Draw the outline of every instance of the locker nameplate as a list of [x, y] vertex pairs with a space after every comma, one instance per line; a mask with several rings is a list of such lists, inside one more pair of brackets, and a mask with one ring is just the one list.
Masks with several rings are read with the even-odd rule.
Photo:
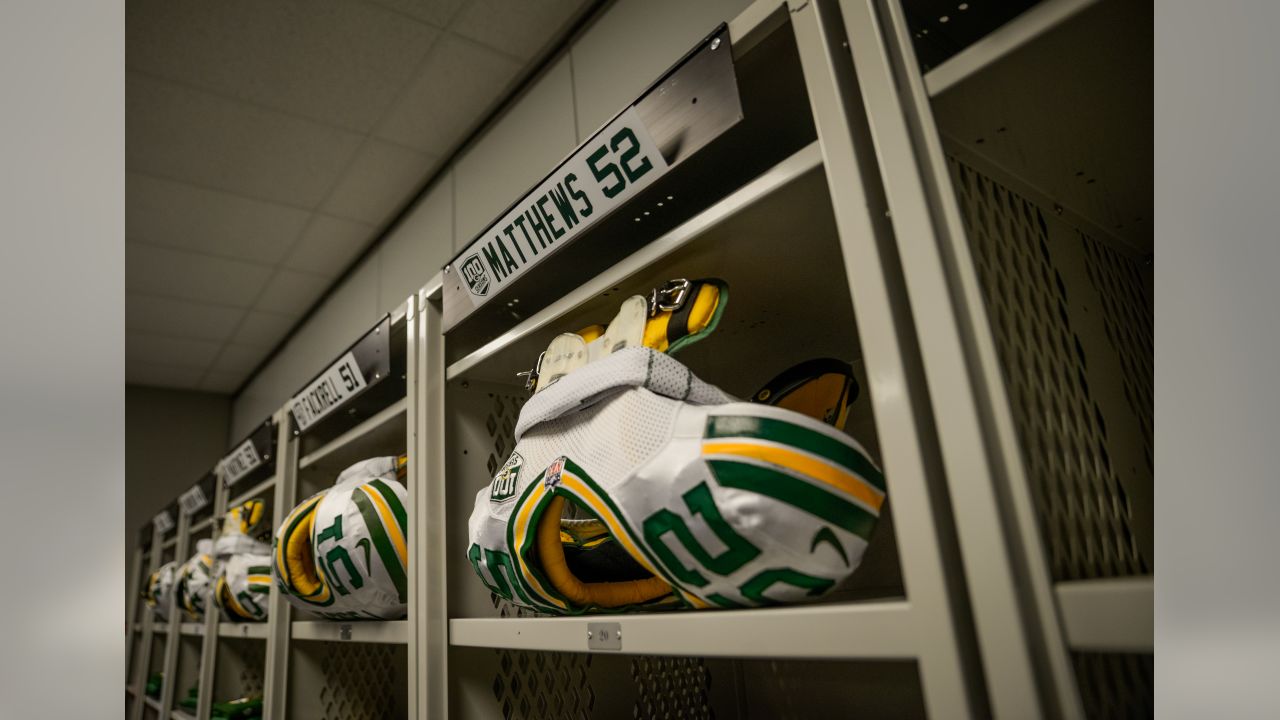
[[299, 431], [306, 431], [385, 378], [390, 373], [390, 316], [388, 315], [291, 399], [290, 410]]

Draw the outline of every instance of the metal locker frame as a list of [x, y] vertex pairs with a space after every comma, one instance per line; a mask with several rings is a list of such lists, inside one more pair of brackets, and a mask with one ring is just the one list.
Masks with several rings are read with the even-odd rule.
[[[978, 717], [989, 712], [956, 551], [939, 451], [930, 434], [926, 400], [911, 320], [905, 316], [906, 290], [898, 276], [890, 224], [876, 207], [886, 208], [872, 162], [874, 155], [836, 7], [823, 1], [782, 3], [761, 0], [729, 23], [734, 43], [753, 30], [788, 31], [783, 26], [767, 27], [784, 7], [792, 25], [819, 138], [814, 145], [779, 164], [781, 176], [820, 164], [825, 169], [864, 355], [875, 391], [873, 401], [894, 508], [900, 560], [909, 599], [704, 613], [543, 618], [468, 619], [447, 617], [447, 595], [429, 591], [424, 632], [430, 717], [447, 717], [449, 653], [456, 646], [584, 652], [587, 622], [618, 621], [629, 629], [626, 654], [843, 659], [900, 658], [917, 660], [926, 705], [934, 716]], [[445, 444], [442, 427], [453, 421], [445, 400], [445, 386], [481, 360], [469, 356], [429, 376], [424, 385], [424, 416], [430, 432], [426, 486], [433, 489], [424, 519], [437, 541], [427, 562], [442, 564], [427, 573], [434, 580], [449, 577], [443, 566], [461, 551], [445, 548], [445, 496], [450, 492], [444, 466]], [[549, 306], [472, 355], [501, 353], [501, 345], [566, 311], [620, 277], [735, 212], [734, 195], [619, 263], [606, 274]], [[442, 303], [429, 294], [423, 318], [426, 355], [443, 362], [445, 341], [440, 336]], [[769, 177], [744, 185], [740, 193], [768, 192]], [[714, 628], [718, 641], [713, 647], [697, 639]]]
[[[269, 491], [273, 497], [273, 533], [298, 500], [300, 472], [318, 457], [339, 449], [405, 414], [409, 504], [408, 613], [404, 621], [350, 623], [301, 621], [273, 583], [268, 621], [251, 629], [221, 621], [211, 606], [203, 622], [200, 656], [198, 718], [209, 715], [222, 637], [260, 637], [264, 643], [264, 717], [276, 720], [289, 716], [290, 657], [300, 642], [404, 644], [408, 717], [441, 719], [450, 713], [450, 656], [458, 647], [619, 655], [585, 648], [587, 622], [616, 621], [628, 628], [625, 656], [848, 660], [899, 659], [915, 661], [929, 716], [1082, 717], [1084, 712], [1070, 651], [1151, 651], [1151, 576], [1055, 583], [1050, 576], [1005, 382], [930, 99], [1095, 4], [1120, 0], [1045, 0], [930, 72], [919, 72], [901, 0], [758, 0], [728, 24], [732, 41], [754, 43], [769, 32], [793, 32], [817, 140], [583, 285], [509, 329], [498, 339], [448, 364], [443, 311], [443, 274], [438, 274], [400, 306], [406, 317], [406, 396], [304, 457], [286, 402], [276, 413], [275, 474], [231, 499], [219, 462], [212, 516], [195, 524], [182, 511], [170, 538], [153, 528], [149, 552], [135, 549], [129, 618], [132, 720], [158, 704], [143, 693], [157, 635], [163, 634], [165, 682], [159, 704], [168, 720], [183, 625], [175, 607], [164, 626], [138, 607], [138, 584], [158, 569], [167, 550], [184, 560], [193, 532], [220, 521], [229, 505]], [[449, 516], [448, 427], [464, 421], [446, 389], [486, 359], [544, 328], [628, 274], [641, 270], [819, 166], [826, 182], [866, 371], [890, 494], [905, 598], [704, 613], [543, 618], [450, 618], [449, 565], [462, 555], [449, 545]]]
[[[922, 76], [900, 0], [840, 0], [860, 87], [868, 113], [919, 337], [947, 472], [988, 689], [995, 714], [1004, 717], [1039, 716], [1077, 718], [1085, 715], [1068, 651], [1079, 648], [1104, 651], [1152, 650], [1152, 585], [1151, 576], [1057, 583], [1051, 580], [1012, 412], [975, 266], [929, 100], [1094, 5], [1100, 0], [1045, 0]], [[990, 487], [976, 486], [976, 477], [991, 478]]]

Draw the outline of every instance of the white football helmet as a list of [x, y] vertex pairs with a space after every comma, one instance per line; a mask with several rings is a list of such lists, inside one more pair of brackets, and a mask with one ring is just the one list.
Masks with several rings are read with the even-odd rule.
[[204, 614], [212, 581], [213, 567], [213, 541], [209, 539], [197, 540], [197, 552], [178, 569], [176, 590], [177, 596], [176, 604], [193, 620], [200, 620]]
[[397, 479], [405, 467], [406, 457], [379, 457], [358, 463], [344, 470], [333, 487], [307, 499], [288, 515], [278, 530], [273, 551], [273, 573], [289, 601], [297, 607], [332, 619], [389, 619], [403, 617], [407, 608], [407, 490]]
[[216, 582], [214, 593], [215, 600], [225, 619], [235, 622], [264, 621], [268, 616], [268, 602], [271, 581], [270, 568], [271, 559], [268, 552], [256, 553], [241, 553], [231, 556], [221, 563]]
[[176, 561], [171, 561], [164, 564], [149, 577], [143, 593], [144, 600], [160, 620], [165, 621], [169, 620], [169, 601], [172, 595], [177, 567]]
[[227, 557], [239, 553], [262, 553], [265, 539], [269, 531], [268, 520], [265, 515], [265, 504], [262, 500], [251, 499], [229, 510], [224, 517], [221, 531], [214, 546], [214, 554], [220, 558]]
[[[678, 280], [649, 296], [631, 296], [608, 328], [559, 335], [535, 367], [536, 393], [522, 408], [515, 432], [516, 448], [489, 485], [478, 491], [469, 524], [469, 560], [482, 581], [494, 595], [540, 612], [562, 614], [678, 606], [693, 608], [735, 608], [800, 601], [825, 595], [854, 572], [860, 562], [886, 496], [883, 476], [862, 447], [839, 429], [795, 410], [737, 401], [667, 354], [714, 329], [728, 292], [715, 282]], [[842, 426], [851, 386], [845, 373], [802, 365], [797, 378], [785, 376], [756, 394], [759, 400], [776, 393]], [[811, 398], [799, 376], [820, 381]]]

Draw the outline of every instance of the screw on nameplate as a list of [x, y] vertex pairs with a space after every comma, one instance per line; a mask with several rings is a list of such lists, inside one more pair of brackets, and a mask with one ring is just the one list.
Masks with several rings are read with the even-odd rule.
[[352, 626], [349, 624], [344, 624], [339, 626], [339, 640], [351, 640], [352, 634], [351, 635]]
[[587, 640], [587, 646], [589, 650], [622, 650], [622, 636], [620, 623], [614, 622], [607, 623], [588, 623]]

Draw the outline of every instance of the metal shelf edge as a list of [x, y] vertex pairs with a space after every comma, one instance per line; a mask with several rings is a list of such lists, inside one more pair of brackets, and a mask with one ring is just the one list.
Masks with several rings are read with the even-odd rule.
[[934, 97], [957, 85], [1021, 47], [1027, 44], [1100, 0], [1044, 0], [993, 31], [924, 75], [925, 88], [929, 97]]
[[273, 475], [245, 491], [228, 501], [227, 508], [233, 508], [254, 497], [274, 487], [277, 476]]
[[579, 305], [609, 289], [619, 281], [682, 247], [738, 211], [763, 199], [781, 187], [822, 165], [821, 147], [814, 141], [700, 213], [636, 251], [607, 270], [526, 319], [493, 340], [446, 367], [446, 381], [453, 381], [518, 340], [544, 328]]
[[[639, 615], [603, 615], [545, 618], [450, 619], [449, 645], [529, 650], [736, 657], [872, 658], [910, 658], [919, 654], [918, 640], [909, 602], [901, 600], [763, 609], [680, 612]], [[587, 647], [588, 624], [615, 623], [623, 636], [621, 650], [592, 650]]]
[[1154, 645], [1154, 583], [1152, 575], [1137, 577], [1065, 582], [1057, 583], [1054, 589], [1068, 645], [1075, 650], [1111, 652], [1152, 652]]
[[298, 469], [304, 469], [346, 445], [406, 412], [408, 403], [407, 398], [401, 398], [391, 405], [299, 460]]
[[296, 640], [397, 644], [408, 644], [408, 620], [390, 620], [388, 621], [292, 621], [291, 637]]
[[224, 622], [219, 624], [217, 633], [219, 637], [265, 639], [268, 632], [268, 627], [267, 623], [228, 623]]
[[204, 633], [204, 627], [203, 623], [182, 623], [180, 626], [180, 634], [187, 636], [202, 636]]

